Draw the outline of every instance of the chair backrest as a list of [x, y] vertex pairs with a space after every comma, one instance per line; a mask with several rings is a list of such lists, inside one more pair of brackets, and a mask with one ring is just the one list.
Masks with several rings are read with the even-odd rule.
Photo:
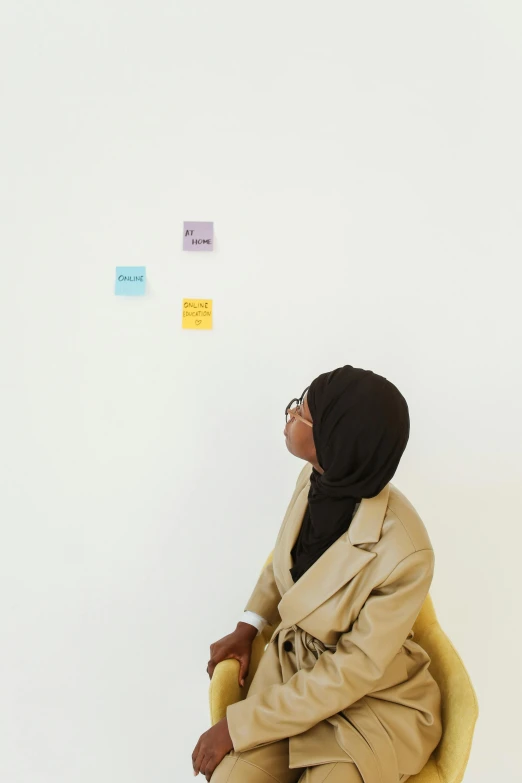
[[470, 678], [461, 658], [438, 622], [431, 597], [428, 595], [414, 625], [414, 639], [424, 648], [431, 658], [430, 671], [437, 682], [441, 691], [443, 732], [441, 740], [433, 754], [444, 783], [455, 783], [462, 780], [470, 754], [475, 725], [478, 717], [478, 701]]

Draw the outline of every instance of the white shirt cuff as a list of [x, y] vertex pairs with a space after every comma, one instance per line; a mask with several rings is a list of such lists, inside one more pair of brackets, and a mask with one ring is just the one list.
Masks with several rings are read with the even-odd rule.
[[248, 623], [254, 626], [258, 629], [258, 634], [264, 627], [268, 621], [260, 615], [251, 611], [244, 611], [240, 621]]

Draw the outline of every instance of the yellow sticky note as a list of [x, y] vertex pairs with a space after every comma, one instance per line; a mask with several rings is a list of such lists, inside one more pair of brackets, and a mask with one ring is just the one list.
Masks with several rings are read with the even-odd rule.
[[182, 306], [182, 328], [187, 329], [212, 329], [212, 300], [187, 299], [183, 299]]

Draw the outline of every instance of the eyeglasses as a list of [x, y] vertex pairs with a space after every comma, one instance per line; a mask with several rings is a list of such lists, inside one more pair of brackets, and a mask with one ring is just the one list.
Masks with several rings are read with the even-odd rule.
[[[293, 398], [288, 404], [285, 409], [285, 418], [287, 423], [289, 416], [292, 418], [296, 418], [308, 425], [308, 426], [313, 427], [313, 423], [302, 417], [297, 411], [297, 407], [302, 405], [303, 400], [306, 393], [309, 388], [309, 385], [303, 392], [300, 398]], [[293, 403], [296, 403], [296, 407], [292, 408]]]

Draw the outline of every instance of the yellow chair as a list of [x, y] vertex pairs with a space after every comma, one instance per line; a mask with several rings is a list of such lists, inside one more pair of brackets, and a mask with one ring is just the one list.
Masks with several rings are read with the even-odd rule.
[[[460, 657], [438, 622], [431, 598], [428, 594], [414, 626], [415, 638], [431, 657], [430, 670], [438, 684], [442, 695], [442, 716], [443, 732], [441, 740], [424, 768], [417, 774], [408, 778], [408, 783], [458, 783], [462, 781], [470, 753], [475, 724], [478, 716], [478, 705], [476, 695], [468, 674]], [[239, 661], [230, 658], [217, 664], [210, 682], [209, 694], [211, 726], [225, 716], [227, 706], [245, 697], [258, 664], [274, 630], [274, 626], [266, 625], [261, 633], [254, 639], [248, 675], [242, 688], [239, 684]], [[272, 560], [273, 550], [264, 564], [263, 568]]]

